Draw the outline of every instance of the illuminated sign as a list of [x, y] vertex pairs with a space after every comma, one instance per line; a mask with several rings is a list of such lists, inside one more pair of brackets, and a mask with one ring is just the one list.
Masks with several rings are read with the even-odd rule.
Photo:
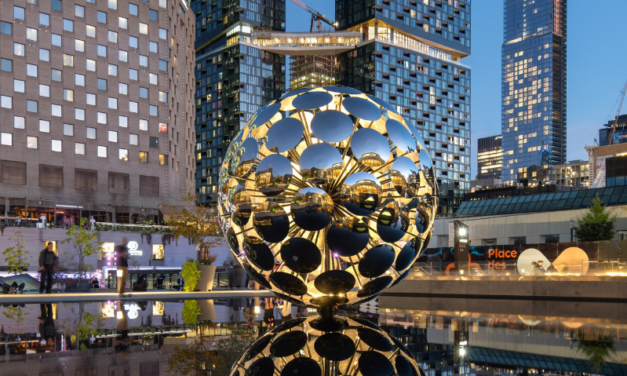
[[164, 245], [162, 244], [156, 244], [152, 245], [152, 259], [155, 260], [163, 260], [164, 258]]
[[129, 254], [132, 256], [142, 256], [143, 254], [142, 250], [139, 250], [138, 247], [138, 243], [135, 241], [129, 241], [128, 244]]
[[138, 311], [140, 309], [138, 305], [134, 303], [129, 303], [131, 304], [124, 304], [123, 308], [126, 312], [127, 310], [128, 318], [131, 319], [136, 319], [139, 315]]
[[167, 124], [163, 123], [160, 123], [159, 126], [159, 131], [163, 133], [166, 133], [167, 131]]

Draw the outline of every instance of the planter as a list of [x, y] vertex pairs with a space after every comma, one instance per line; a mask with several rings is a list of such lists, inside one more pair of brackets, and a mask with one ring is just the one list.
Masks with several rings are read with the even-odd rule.
[[201, 321], [207, 320], [211, 321], [216, 320], [216, 314], [214, 306], [214, 301], [212, 300], [198, 300], [198, 304], [199, 304], [201, 310], [201, 314], [199, 315], [198, 316], [198, 320], [203, 320]]
[[198, 265], [198, 270], [201, 271], [201, 276], [196, 287], [196, 290], [201, 291], [211, 291], [213, 287], [214, 280], [216, 269], [216, 265]]

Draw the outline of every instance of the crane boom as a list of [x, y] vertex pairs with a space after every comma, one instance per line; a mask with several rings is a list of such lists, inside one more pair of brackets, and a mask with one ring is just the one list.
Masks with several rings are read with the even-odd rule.
[[326, 23], [331, 26], [335, 29], [336, 27], [335, 22], [332, 20], [327, 19], [324, 15], [317, 11], [312, 8], [300, 0], [291, 0], [293, 3], [297, 5], [311, 14], [312, 14], [312, 19], [315, 20], [320, 20]]
[[627, 92], [627, 81], [626, 81], [622, 91], [621, 94], [621, 98], [619, 102], [614, 122], [611, 129], [608, 139], [608, 145], [612, 145], [613, 137], [618, 121], [623, 102], [625, 98], [625, 96]]

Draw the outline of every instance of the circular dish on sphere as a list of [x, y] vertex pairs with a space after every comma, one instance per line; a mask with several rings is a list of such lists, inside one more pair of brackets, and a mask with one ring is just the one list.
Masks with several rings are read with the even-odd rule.
[[[286, 301], [321, 308], [321, 312], [332, 312], [331, 305], [360, 303], [373, 299], [391, 285], [412, 273], [412, 266], [430, 237], [438, 203], [438, 190], [432, 161], [419, 132], [398, 113], [395, 106], [351, 88], [334, 86], [291, 92], [263, 106], [235, 136], [223, 155], [217, 193], [219, 221], [232, 254], [254, 280]], [[275, 376], [280, 374], [285, 362], [276, 362]], [[302, 364], [294, 363], [294, 370], [302, 369]], [[334, 328], [326, 322], [321, 327]], [[350, 373], [359, 372], [354, 365]]]

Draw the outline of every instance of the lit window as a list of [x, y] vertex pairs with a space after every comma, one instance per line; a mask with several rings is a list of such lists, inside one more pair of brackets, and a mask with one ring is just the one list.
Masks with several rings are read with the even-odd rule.
[[12, 109], [12, 97], [8, 96], [0, 96], [0, 107], [3, 108], [8, 109]]
[[108, 41], [112, 43], [117, 43], [117, 39], [118, 35], [117, 32], [112, 31], [108, 31]]
[[1, 140], [0, 144], [6, 146], [12, 146], [12, 134], [10, 133], [1, 133], [0, 136], [0, 140]]
[[35, 42], [37, 41], [37, 29], [29, 28], [27, 26], [26, 31], [26, 36], [27, 40]]
[[27, 64], [27, 76], [33, 77], [37, 77], [38, 75], [38, 69], [37, 65], [29, 64]]
[[21, 80], [14, 79], [14, 89], [12, 89], [16, 92], [23, 93], [25, 92], [25, 82]]
[[102, 112], [98, 112], [97, 115], [97, 122], [100, 124], [107, 124], [107, 113]]
[[25, 48], [24, 44], [16, 43], [14, 43], [14, 55], [19, 56], [25, 56]]
[[127, 161], [129, 160], [128, 151], [128, 149], [119, 149], [119, 159], [126, 162]]
[[63, 62], [64, 66], [67, 66], [72, 67], [73, 65], [73, 56], [68, 54], [63, 54]]
[[86, 138], [89, 139], [96, 139], [96, 129], [91, 127], [87, 127], [86, 130]]
[[84, 52], [85, 50], [85, 42], [81, 40], [75, 39], [75, 50], [79, 52]]
[[50, 122], [45, 120], [39, 120], [39, 131], [43, 133], [50, 133]]
[[75, 85], [78, 86], [85, 86], [85, 76], [81, 74], [75, 74]]
[[162, 154], [159, 154], [159, 164], [162, 165], [167, 165], [167, 156]]
[[162, 102], [167, 102], [167, 92], [160, 91], [159, 94], [159, 101]]
[[63, 30], [69, 32], [73, 32], [74, 30], [74, 23], [73, 21], [68, 19], [64, 19], [63, 22]]
[[89, 105], [96, 105], [96, 95], [91, 93], [86, 93], [86, 104]]
[[148, 152], [144, 152], [140, 151], [139, 154], [139, 162], [142, 163], [148, 163]]
[[19, 129], [25, 129], [25, 118], [20, 116], [14, 116], [14, 128]]
[[38, 147], [38, 138], [36, 137], [31, 136], [27, 136], [27, 148], [30, 149], [37, 149]]
[[149, 51], [152, 53], [158, 53], [158, 43], [150, 41], [149, 44]]
[[85, 155], [85, 144], [83, 143], [75, 143], [75, 154], [80, 155]]
[[123, 50], [119, 50], [119, 60], [123, 62], [128, 62], [128, 52]]
[[150, 84], [157, 85], [158, 85], [158, 75], [156, 74], [150, 73], [149, 76], [149, 80]]
[[85, 16], [85, 9], [84, 7], [79, 5], [75, 5], [75, 16], [80, 18], [84, 18]]
[[99, 158], [107, 158], [107, 147], [105, 146], [98, 146], [97, 153]]
[[54, 152], [62, 152], [62, 141], [60, 140], [53, 140], [55, 139], [51, 140], [51, 150]]
[[111, 76], [117, 76], [118, 74], [118, 66], [113, 64], [109, 64], [108, 67], [108, 74]]
[[123, 17], [119, 17], [119, 28], [123, 29], [127, 29], [128, 27], [128, 19], [127, 19]]
[[86, 36], [88, 37], [95, 38], [96, 36], [96, 27], [90, 25], [86, 25]]
[[143, 119], [140, 119], [139, 122], [139, 130], [146, 131], [148, 131], [148, 121]]
[[132, 145], [138, 145], [138, 135], [136, 134], [129, 134], [129, 144]]
[[78, 120], [84, 121], [85, 119], [85, 109], [75, 108], [75, 119]]
[[74, 126], [70, 124], [64, 124], [63, 127], [63, 132], [64, 136], [74, 136]]
[[89, 71], [96, 71], [96, 60], [86, 59], [86, 70]]
[[124, 83], [119, 83], [119, 94], [124, 95], [128, 95], [128, 85]]
[[149, 108], [149, 112], [150, 116], [158, 116], [158, 106], [150, 105]]
[[119, 127], [128, 128], [128, 117], [120, 115], [118, 123]]
[[108, 141], [111, 142], [117, 143], [118, 141], [118, 132], [116, 131], [108, 131]]
[[101, 57], [107, 57], [107, 47], [103, 45], [98, 45], [97, 48], [97, 55]]
[[137, 113], [138, 111], [138, 104], [137, 102], [129, 101], [129, 112], [133, 113]]
[[140, 22], [139, 25], [139, 33], [142, 34], [147, 35], [148, 33], [148, 25]]
[[139, 65], [142, 67], [148, 67], [148, 57], [144, 55], [139, 55]]
[[64, 100], [66, 101], [73, 102], [73, 97], [74, 91], [70, 89], [64, 89]]
[[117, 98], [109, 97], [108, 100], [108, 108], [111, 109], [117, 109], [118, 105], [118, 103]]
[[52, 104], [51, 107], [51, 116], [56, 117], [62, 117], [62, 106], [54, 104]]

